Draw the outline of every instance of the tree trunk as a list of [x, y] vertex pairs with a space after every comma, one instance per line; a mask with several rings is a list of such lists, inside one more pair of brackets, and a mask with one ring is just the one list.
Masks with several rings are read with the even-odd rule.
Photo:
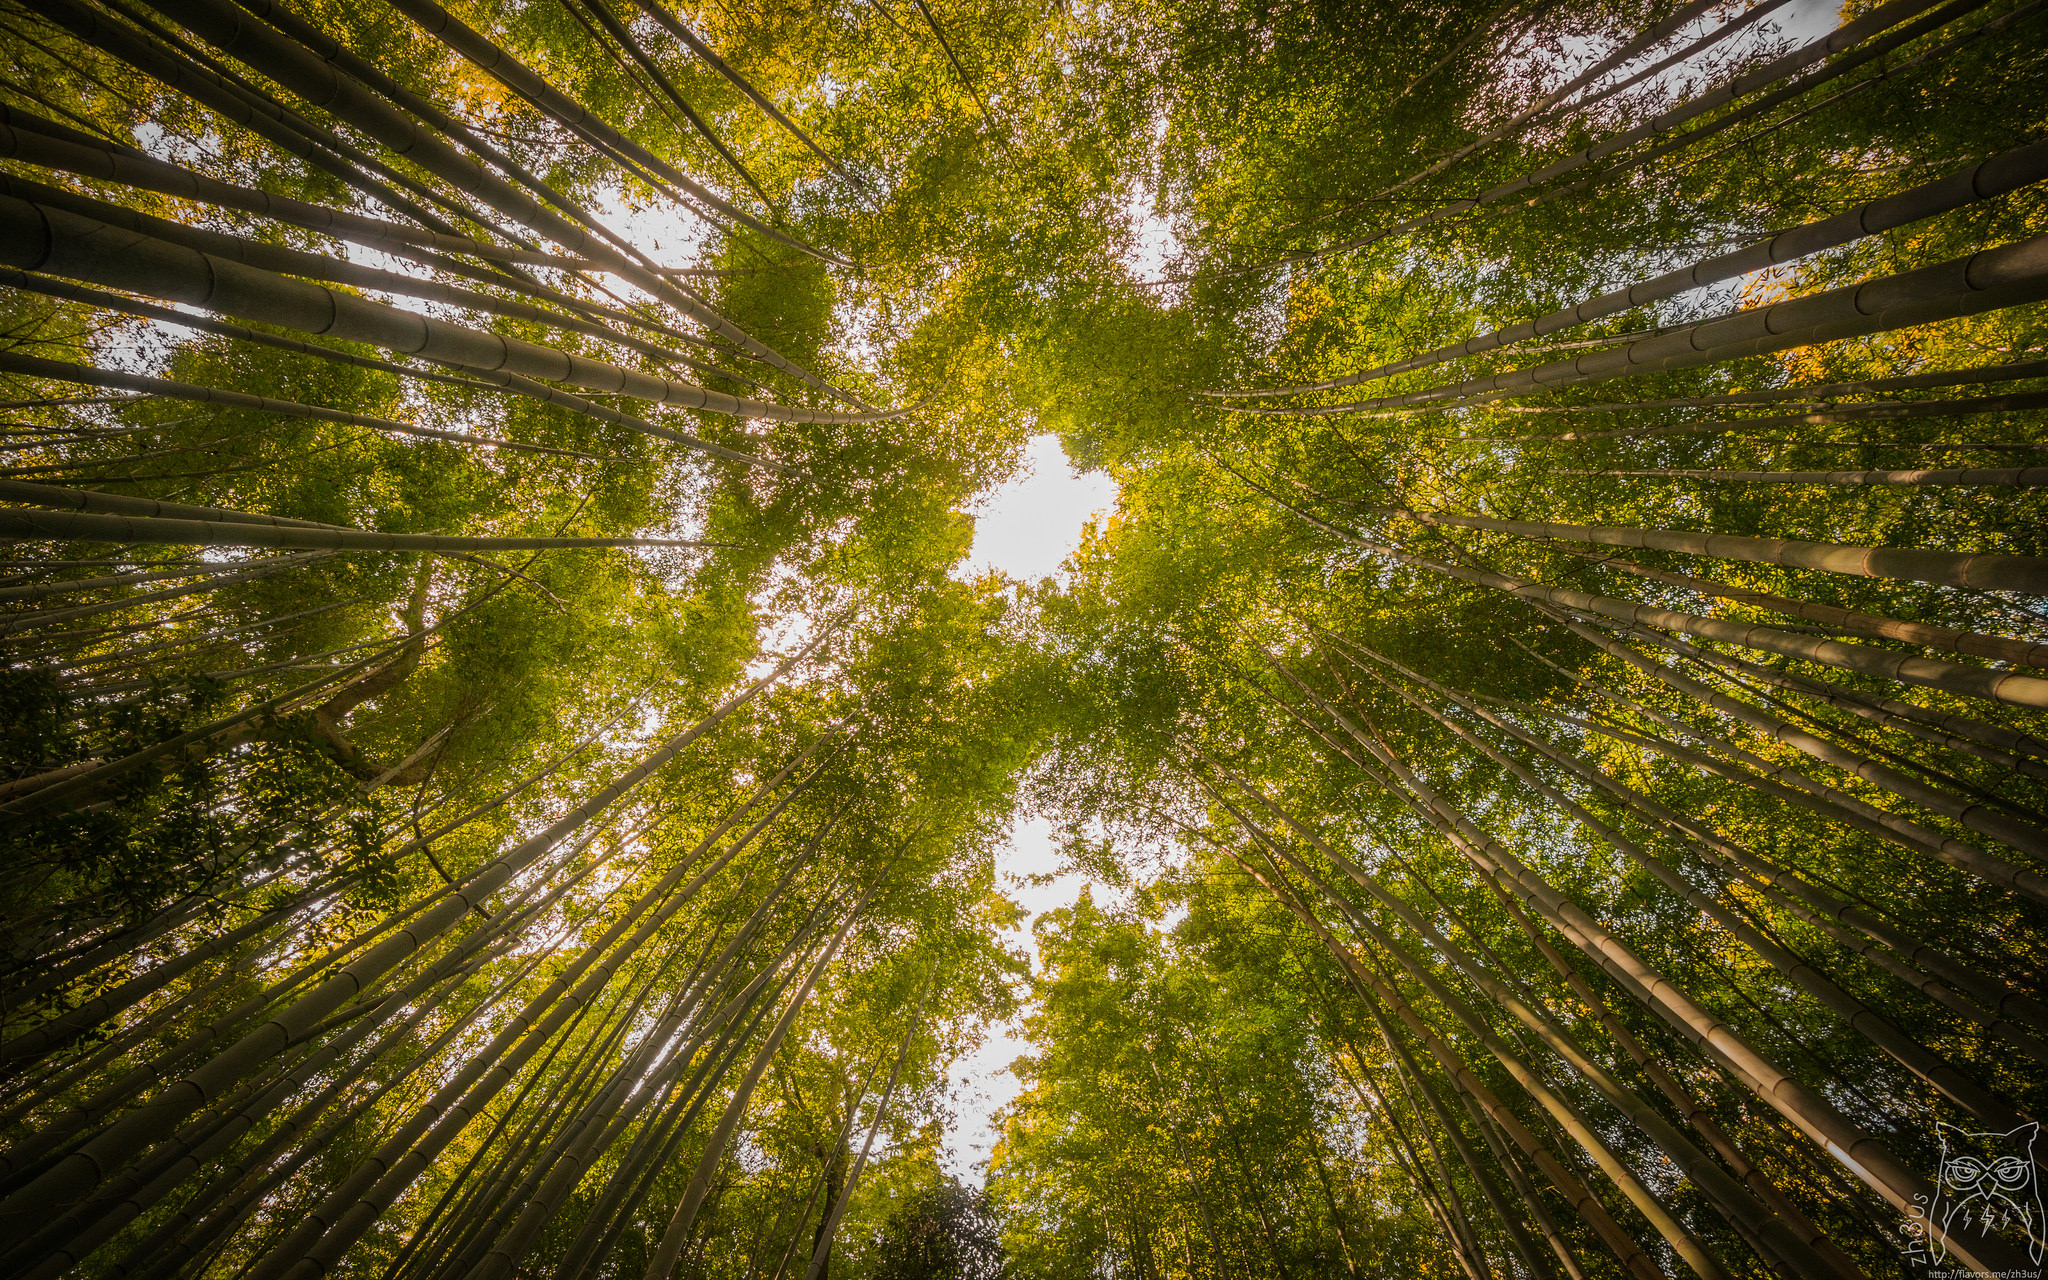
[[2048, 669], [2048, 644], [1968, 631], [1854, 611], [1836, 606], [1792, 599], [1641, 565], [1613, 555], [1593, 556], [1566, 548], [1557, 548], [1624, 573], [1817, 623], [1834, 631], [1942, 648], [1958, 653]]
[[2048, 707], [2048, 679], [2017, 675], [1790, 633], [1761, 625], [1704, 617], [1536, 583], [1488, 570], [1452, 565], [1387, 546], [1319, 519], [1265, 492], [1267, 496], [1309, 523], [1396, 563], [1428, 569], [1450, 578], [1487, 586], [1538, 604], [1589, 613], [1648, 628], [1670, 630], [1934, 688], [1951, 693], [2031, 707]]
[[[1901, 1211], [1933, 1192], [1922, 1177], [1893, 1154], [1879, 1139], [1861, 1130], [1826, 1099], [1790, 1077], [1753, 1048], [1725, 1023], [1701, 1008], [1672, 983], [1505, 848], [1479, 830], [1463, 814], [1407, 768], [1390, 749], [1337, 713], [1332, 714], [1401, 784], [1413, 807], [1485, 876], [1519, 896], [1628, 991], [1718, 1063]], [[2017, 1264], [2003, 1243], [1989, 1238], [1965, 1246], [1976, 1255], [1963, 1260], [1987, 1270]]]
[[822, 1220], [813, 1243], [813, 1254], [803, 1280], [828, 1280], [831, 1246], [839, 1223], [847, 1209], [897, 1086], [914, 1037], [921, 1024], [923, 1011], [936, 979], [936, 969], [907, 1027], [888, 1081], [876, 1107], [861, 1148], [847, 1172], [843, 1188], [835, 1188], [828, 1196], [829, 1211]]
[[[1312, 251], [1281, 258], [1249, 270], [1265, 270], [1356, 250], [1392, 236], [1403, 235], [1478, 207], [1493, 203], [1580, 168], [1644, 140], [1666, 133], [1694, 118], [1771, 85], [1935, 7], [1941, 0], [1891, 0], [1822, 38], [1795, 49], [1699, 97], [1665, 111], [1648, 122], [1472, 197], [1456, 200], [1382, 230]], [[1981, 6], [1985, 0], [1952, 0], [1941, 12], [1834, 62], [1817, 76], [1731, 112], [1671, 144], [1580, 183], [1542, 196], [1546, 202], [1633, 168], [1666, 151], [1695, 142], [1844, 73], [1904, 42]]]
[[0, 1219], [20, 1224], [59, 1207], [78, 1202], [164, 1137], [207, 1102], [258, 1068], [384, 974], [454, 925], [567, 835], [579, 829], [657, 769], [777, 681], [824, 642], [824, 636], [779, 665], [774, 672], [721, 702], [707, 717], [665, 741], [643, 761], [536, 834], [484, 866], [451, 889], [407, 931], [376, 946], [179, 1081], [160, 1091], [148, 1104], [129, 1113], [0, 1203]]
[[1603, 77], [1610, 71], [1658, 44], [1696, 18], [1710, 11], [1713, 5], [1705, 0], [1695, 0], [1623, 44], [1559, 88], [1542, 97], [1481, 137], [1461, 147], [1422, 169], [1374, 193], [1369, 199], [1378, 200], [1443, 171], [1460, 160], [1487, 146], [1511, 136], [1523, 126], [1548, 111], [1573, 93]]
[[719, 413], [784, 421], [846, 423], [889, 420], [902, 411], [850, 414], [812, 410], [747, 399], [649, 375], [609, 363], [419, 315], [350, 294], [109, 227], [96, 221], [12, 197], [0, 197], [0, 262], [10, 266], [134, 291], [249, 321], [376, 346], [429, 360], [565, 382], [572, 386]]
[[1474, 403], [1611, 380], [1615, 378], [1689, 368], [1883, 332], [2020, 305], [2048, 297], [2048, 235], [2002, 245], [1943, 263], [1770, 305], [1730, 313], [1602, 351], [1432, 388], [1338, 405], [1280, 408], [1229, 405], [1229, 411], [1257, 415], [1302, 417], [1361, 412], [1453, 401]]
[[693, 1174], [645, 1272], [645, 1280], [668, 1280], [708, 1193], [712, 1179], [739, 1124], [753, 1092], [788, 1033], [809, 994], [850, 933], [865, 908], [868, 894], [863, 893], [787, 1004], [785, 1010], [735, 1089], [730, 1103], [709, 1137]]

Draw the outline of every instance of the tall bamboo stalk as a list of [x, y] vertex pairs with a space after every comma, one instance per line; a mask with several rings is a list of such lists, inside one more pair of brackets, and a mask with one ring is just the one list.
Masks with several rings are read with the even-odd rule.
[[638, 764], [543, 829], [450, 888], [406, 930], [370, 949], [362, 958], [333, 974], [197, 1069], [157, 1093], [147, 1105], [127, 1114], [0, 1203], [0, 1219], [21, 1223], [47, 1211], [79, 1201], [161, 1139], [213, 1097], [256, 1070], [385, 973], [464, 918], [529, 865], [645, 780], [650, 774], [782, 678], [823, 643], [823, 635], [766, 676], [725, 699], [708, 716], [669, 738]]
[[[1504, 847], [1483, 832], [1453, 804], [1413, 772], [1387, 745], [1333, 708], [1326, 712], [1398, 781], [1406, 801], [1479, 871], [1519, 897], [1622, 986], [1850, 1170], [1855, 1176], [1901, 1210], [1932, 1193], [1924, 1178], [1819, 1094], [1789, 1076], [1720, 1019], [1699, 1006], [1666, 977]], [[1969, 1244], [1984, 1258], [2009, 1258], [2010, 1248], [1994, 1238]]]

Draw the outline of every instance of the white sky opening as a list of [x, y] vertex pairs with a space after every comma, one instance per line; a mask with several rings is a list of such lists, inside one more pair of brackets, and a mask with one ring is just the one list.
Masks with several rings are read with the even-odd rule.
[[953, 575], [965, 579], [990, 569], [1028, 583], [1060, 572], [1065, 561], [1078, 547], [1085, 525], [1114, 508], [1117, 490], [1114, 481], [1102, 471], [1077, 472], [1055, 435], [1043, 432], [1028, 439], [1023, 467], [1008, 481], [975, 499], [976, 534], [965, 563]]
[[[613, 186], [600, 191], [588, 204], [599, 221], [662, 267], [682, 267], [697, 263], [715, 235], [715, 229], [706, 219], [662, 196], [652, 196], [637, 204], [629, 200], [623, 189]], [[648, 295], [636, 285], [610, 272], [597, 272], [596, 276], [622, 295], [637, 301], [648, 300]]]
[[1159, 114], [1153, 118], [1149, 173], [1132, 185], [1124, 209], [1132, 237], [1123, 255], [1125, 267], [1135, 281], [1155, 281], [1166, 277], [1168, 263], [1180, 257], [1182, 245], [1170, 219], [1159, 211], [1160, 195], [1157, 170], [1170, 125], [1167, 115]]
[[[941, 1153], [941, 1167], [965, 1184], [976, 1187], [984, 1182], [990, 1153], [999, 1135], [996, 1115], [1016, 1098], [1023, 1086], [1009, 1070], [1012, 1061], [1032, 1048], [1021, 1026], [1028, 1007], [1012, 1020], [986, 1025], [986, 1038], [979, 1049], [954, 1061], [947, 1080], [956, 1121], [945, 1137]], [[1061, 872], [1063, 860], [1050, 820], [1036, 816], [1017, 819], [1005, 844], [996, 851], [996, 887], [1027, 913], [1016, 929], [999, 935], [1001, 942], [1026, 954], [1036, 975], [1040, 962], [1031, 925], [1044, 913], [1072, 906], [1086, 887], [1097, 904], [1106, 907], [1122, 906], [1127, 895], [1075, 871]], [[1052, 877], [1046, 884], [1031, 883], [1040, 876]]]
[[[1105, 473], [1077, 471], [1054, 434], [1040, 433], [1027, 440], [1023, 465], [1009, 481], [980, 496], [974, 504], [976, 531], [970, 554], [954, 575], [963, 579], [992, 570], [1024, 582], [1061, 574], [1088, 524], [1115, 508], [1116, 483]], [[994, 1116], [1014, 1099], [1022, 1087], [1008, 1066], [1030, 1048], [1022, 1033], [1020, 1018], [989, 1025], [983, 1046], [952, 1064], [947, 1082], [957, 1117], [942, 1146], [941, 1166], [964, 1183], [977, 1186], [985, 1179], [986, 1163], [998, 1135]], [[1020, 816], [996, 856], [997, 888], [1027, 912], [1017, 928], [1001, 936], [1004, 943], [1027, 954], [1035, 973], [1039, 961], [1030, 926], [1044, 912], [1071, 906], [1089, 881], [1081, 872], [1060, 873], [1062, 858], [1047, 818]], [[1104, 904], [1118, 900], [1114, 893], [1096, 884], [1093, 896]], [[1031, 883], [1039, 876], [1053, 877], [1046, 884]]]

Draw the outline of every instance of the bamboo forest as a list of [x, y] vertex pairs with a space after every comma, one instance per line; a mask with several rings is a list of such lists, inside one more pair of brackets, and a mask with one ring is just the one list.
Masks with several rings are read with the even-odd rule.
[[[46, 1280], [2040, 1280], [2048, 1247], [2048, 2], [2044, 0], [0, 0], [0, 1277]], [[1014, 495], [1094, 493], [1070, 514]]]

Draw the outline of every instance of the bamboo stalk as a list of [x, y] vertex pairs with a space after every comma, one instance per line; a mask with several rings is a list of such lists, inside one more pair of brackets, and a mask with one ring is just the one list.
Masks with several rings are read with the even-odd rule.
[[823, 642], [823, 636], [798, 654], [782, 662], [772, 673], [721, 702], [707, 717], [668, 739], [637, 765], [538, 832], [450, 888], [411, 928], [375, 947], [156, 1096], [145, 1106], [129, 1113], [0, 1203], [0, 1219], [20, 1223], [55, 1208], [78, 1202], [233, 1083], [245, 1077], [378, 978], [458, 922], [561, 839], [582, 827], [661, 766], [786, 674]]
[[1492, 330], [1458, 343], [1337, 378], [1289, 386], [1237, 391], [1205, 391], [1198, 394], [1221, 398], [1249, 398], [1304, 394], [1343, 388], [1528, 341], [1799, 258], [2014, 191], [2048, 178], [2048, 140], [2020, 147], [1894, 195], [1866, 201], [1849, 210], [1778, 233], [1737, 250], [1715, 256], [1514, 325]]
[[1596, 557], [1568, 548], [1559, 548], [1568, 554], [1595, 560], [1599, 565], [1643, 578], [1826, 625], [1834, 631], [1948, 649], [1953, 652], [2037, 667], [2048, 667], [2048, 644], [1865, 613], [1836, 606], [1780, 596], [1639, 564], [1611, 554]]
[[1782, 302], [1736, 311], [1601, 351], [1436, 387], [1343, 404], [1273, 408], [1226, 404], [1227, 411], [1266, 416], [1316, 417], [1453, 401], [1476, 403], [1645, 374], [1696, 367], [1992, 311], [2048, 298], [2048, 235], [1998, 246], [1946, 262]]
[[784, 1007], [784, 1011], [756, 1054], [746, 1073], [734, 1087], [732, 1100], [710, 1134], [682, 1198], [661, 1237], [644, 1272], [648, 1280], [668, 1280], [711, 1186], [711, 1179], [722, 1159], [756, 1086], [782, 1044], [818, 979], [836, 956], [865, 909], [869, 894], [864, 891]]
[[1562, 1165], [1445, 1042], [1419, 1017], [1403, 997], [1357, 959], [1296, 897], [1238, 855], [1239, 865], [1312, 929], [1343, 967], [1391, 1008], [1439, 1061], [1441, 1068], [1521, 1147], [1621, 1264], [1624, 1271], [1643, 1280], [1668, 1280], [1664, 1272], [1651, 1261], [1575, 1175]]
[[326, 551], [360, 550], [441, 552], [573, 548], [671, 547], [705, 547], [730, 545], [688, 540], [648, 538], [514, 537], [384, 533], [351, 529], [268, 525], [197, 519], [89, 514], [20, 507], [0, 509], [0, 537], [81, 541], [253, 547], [298, 547]]
[[1992, 487], [2040, 487], [2048, 484], [2048, 467], [1976, 468], [1860, 471], [1752, 471], [1701, 469], [1582, 471], [1567, 471], [1560, 474], [1744, 483], [1829, 486]]
[[1766, 626], [1705, 617], [1533, 582], [1490, 570], [1452, 565], [1380, 543], [1311, 515], [1246, 479], [1248, 484], [1304, 521], [1394, 563], [1426, 569], [1449, 578], [1486, 586], [1537, 604], [1588, 613], [1654, 629], [1670, 630], [1960, 694], [2023, 706], [2048, 707], [2048, 680], [1794, 634]]
[[419, 315], [332, 289], [109, 227], [87, 218], [10, 197], [0, 197], [0, 261], [15, 267], [136, 291], [241, 319], [370, 345], [460, 366], [565, 382], [576, 387], [733, 415], [812, 422], [876, 422], [900, 415], [900, 411], [848, 415], [755, 401], [630, 370], [617, 365]]
[[[1398, 780], [1416, 812], [1432, 823], [1480, 874], [1514, 893], [1638, 999], [1695, 1044], [1880, 1195], [1902, 1210], [1918, 1195], [1932, 1196], [1925, 1179], [1895, 1156], [1882, 1141], [1862, 1130], [1831, 1103], [1772, 1064], [1727, 1024], [1704, 1009], [1504, 847], [1476, 827], [1460, 810], [1411, 771], [1385, 744], [1334, 710], [1327, 712]], [[2010, 1248], [1989, 1238], [1965, 1246], [1979, 1255], [1965, 1261], [1992, 1270], [2009, 1261]]]
[[[2036, 1033], [2048, 1033], [2048, 1009], [1999, 980], [1968, 967], [1903, 928], [1847, 904], [1688, 816], [1674, 811], [1473, 700], [1380, 654], [1374, 659], [1448, 699], [1475, 716], [1542, 754], [1546, 759], [1613, 795], [1631, 810], [1677, 834], [1710, 857], [1739, 873], [1801, 917], [1826, 929], [1836, 941], [1885, 968], [1917, 990], [1976, 1020], [2047, 1063]], [[1969, 997], [1957, 1002], [1926, 973]], [[2004, 1021], [2010, 1016], [2025, 1027]]]
[[[1311, 251], [1287, 256], [1254, 267], [1233, 269], [1233, 274], [1304, 263], [1362, 248], [1388, 237], [1406, 234], [1474, 208], [1497, 202], [1672, 130], [1706, 113], [1764, 89], [1834, 55], [1846, 53], [1814, 77], [1759, 98], [1668, 146], [1685, 146], [1835, 78], [1907, 41], [1981, 7], [1985, 0], [1952, 0], [1931, 14], [1941, 0], [1891, 0], [1820, 38], [1803, 45], [1694, 99], [1667, 110], [1646, 123], [1473, 196], [1461, 198], [1387, 228]], [[1565, 195], [1634, 167], [1642, 158], [1573, 186], [1549, 193], [1543, 199]], [[1902, 22], [1908, 24], [1892, 35], [1871, 39]]]

